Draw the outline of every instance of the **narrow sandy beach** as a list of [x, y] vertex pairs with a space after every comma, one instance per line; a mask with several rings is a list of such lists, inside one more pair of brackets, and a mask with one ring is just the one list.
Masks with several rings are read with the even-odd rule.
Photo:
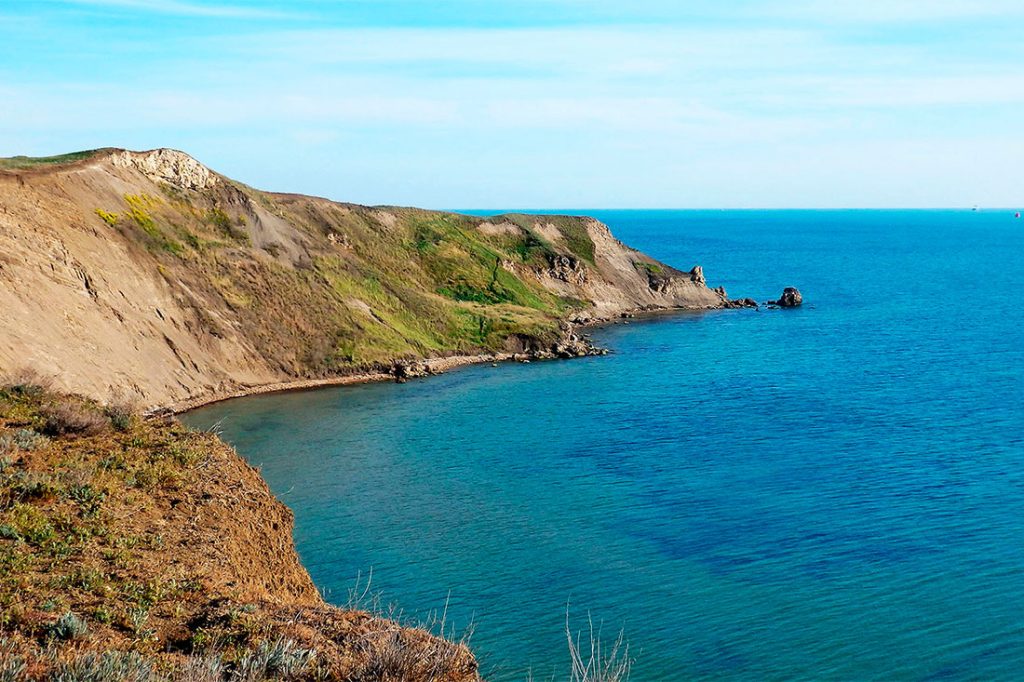
[[[153, 413], [168, 411], [174, 414], [179, 414], [211, 404], [237, 398], [255, 395], [312, 389], [326, 387], [360, 384], [395, 380], [395, 376], [389, 372], [378, 371], [358, 373], [318, 379], [308, 379], [245, 387], [241, 387], [234, 391], [218, 392], [196, 397], [153, 410]], [[461, 366], [513, 360], [515, 355], [511, 353], [462, 355], [424, 359], [422, 363], [428, 368], [429, 374], [440, 374]]]

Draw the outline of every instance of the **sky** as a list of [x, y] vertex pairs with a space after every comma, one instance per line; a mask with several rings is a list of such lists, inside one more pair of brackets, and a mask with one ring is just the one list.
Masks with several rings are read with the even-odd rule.
[[0, 156], [47, 155], [97, 147], [180, 148], [221, 173], [263, 189], [300, 192], [353, 202], [447, 208], [561, 208], [1014, 207], [1024, 202], [1024, 1], [1006, 0], [252, 0], [3, 0], [0, 8]]

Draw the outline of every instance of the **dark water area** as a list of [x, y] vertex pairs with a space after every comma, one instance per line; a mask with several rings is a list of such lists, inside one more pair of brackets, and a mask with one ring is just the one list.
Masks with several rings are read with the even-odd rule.
[[681, 314], [597, 329], [594, 338], [615, 351], [609, 357], [464, 368], [436, 378], [240, 399], [192, 412], [185, 420], [200, 428], [221, 420], [225, 438], [264, 474], [275, 493], [295, 511], [297, 548], [316, 583], [340, 604], [359, 573], [373, 569], [373, 586], [412, 615], [442, 608], [450, 591], [449, 622], [476, 625], [472, 643], [489, 680], [566, 678], [565, 613], [568, 602], [575, 629], [591, 614], [609, 639], [623, 629], [635, 661], [633, 679], [1015, 679], [1024, 668], [1024, 222], [1005, 211], [594, 211], [623, 241], [684, 270], [701, 263], [711, 286], [724, 285], [733, 297], [775, 298], [787, 284], [800, 287], [807, 305], [800, 309]]

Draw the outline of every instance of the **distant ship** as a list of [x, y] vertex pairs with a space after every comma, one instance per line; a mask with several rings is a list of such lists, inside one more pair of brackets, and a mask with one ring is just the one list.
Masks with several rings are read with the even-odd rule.
[[1018, 219], [1021, 217], [1021, 213], [1020, 212], [1016, 212], [1014, 216], [1014, 217]]

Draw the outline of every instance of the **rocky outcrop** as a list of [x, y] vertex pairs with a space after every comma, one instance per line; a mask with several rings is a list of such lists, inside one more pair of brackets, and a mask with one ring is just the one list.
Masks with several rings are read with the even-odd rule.
[[396, 383], [405, 383], [408, 379], [428, 376], [434, 373], [430, 365], [424, 361], [416, 360], [399, 360], [394, 363], [390, 369], [389, 374], [393, 376]]
[[179, 189], [200, 190], [211, 188], [219, 182], [219, 177], [205, 166], [189, 155], [179, 151], [170, 149], [160, 149], [146, 152], [119, 151], [110, 155], [110, 161], [115, 167], [137, 169], [153, 180], [164, 182]]
[[791, 308], [801, 306], [803, 302], [803, 297], [798, 289], [794, 287], [786, 287], [778, 300], [768, 302], [768, 304], [784, 308]]
[[578, 285], [582, 285], [586, 282], [587, 274], [586, 268], [582, 264], [580, 260], [570, 255], [560, 254], [549, 254], [548, 259], [550, 266], [547, 272], [547, 276], [567, 283]]

